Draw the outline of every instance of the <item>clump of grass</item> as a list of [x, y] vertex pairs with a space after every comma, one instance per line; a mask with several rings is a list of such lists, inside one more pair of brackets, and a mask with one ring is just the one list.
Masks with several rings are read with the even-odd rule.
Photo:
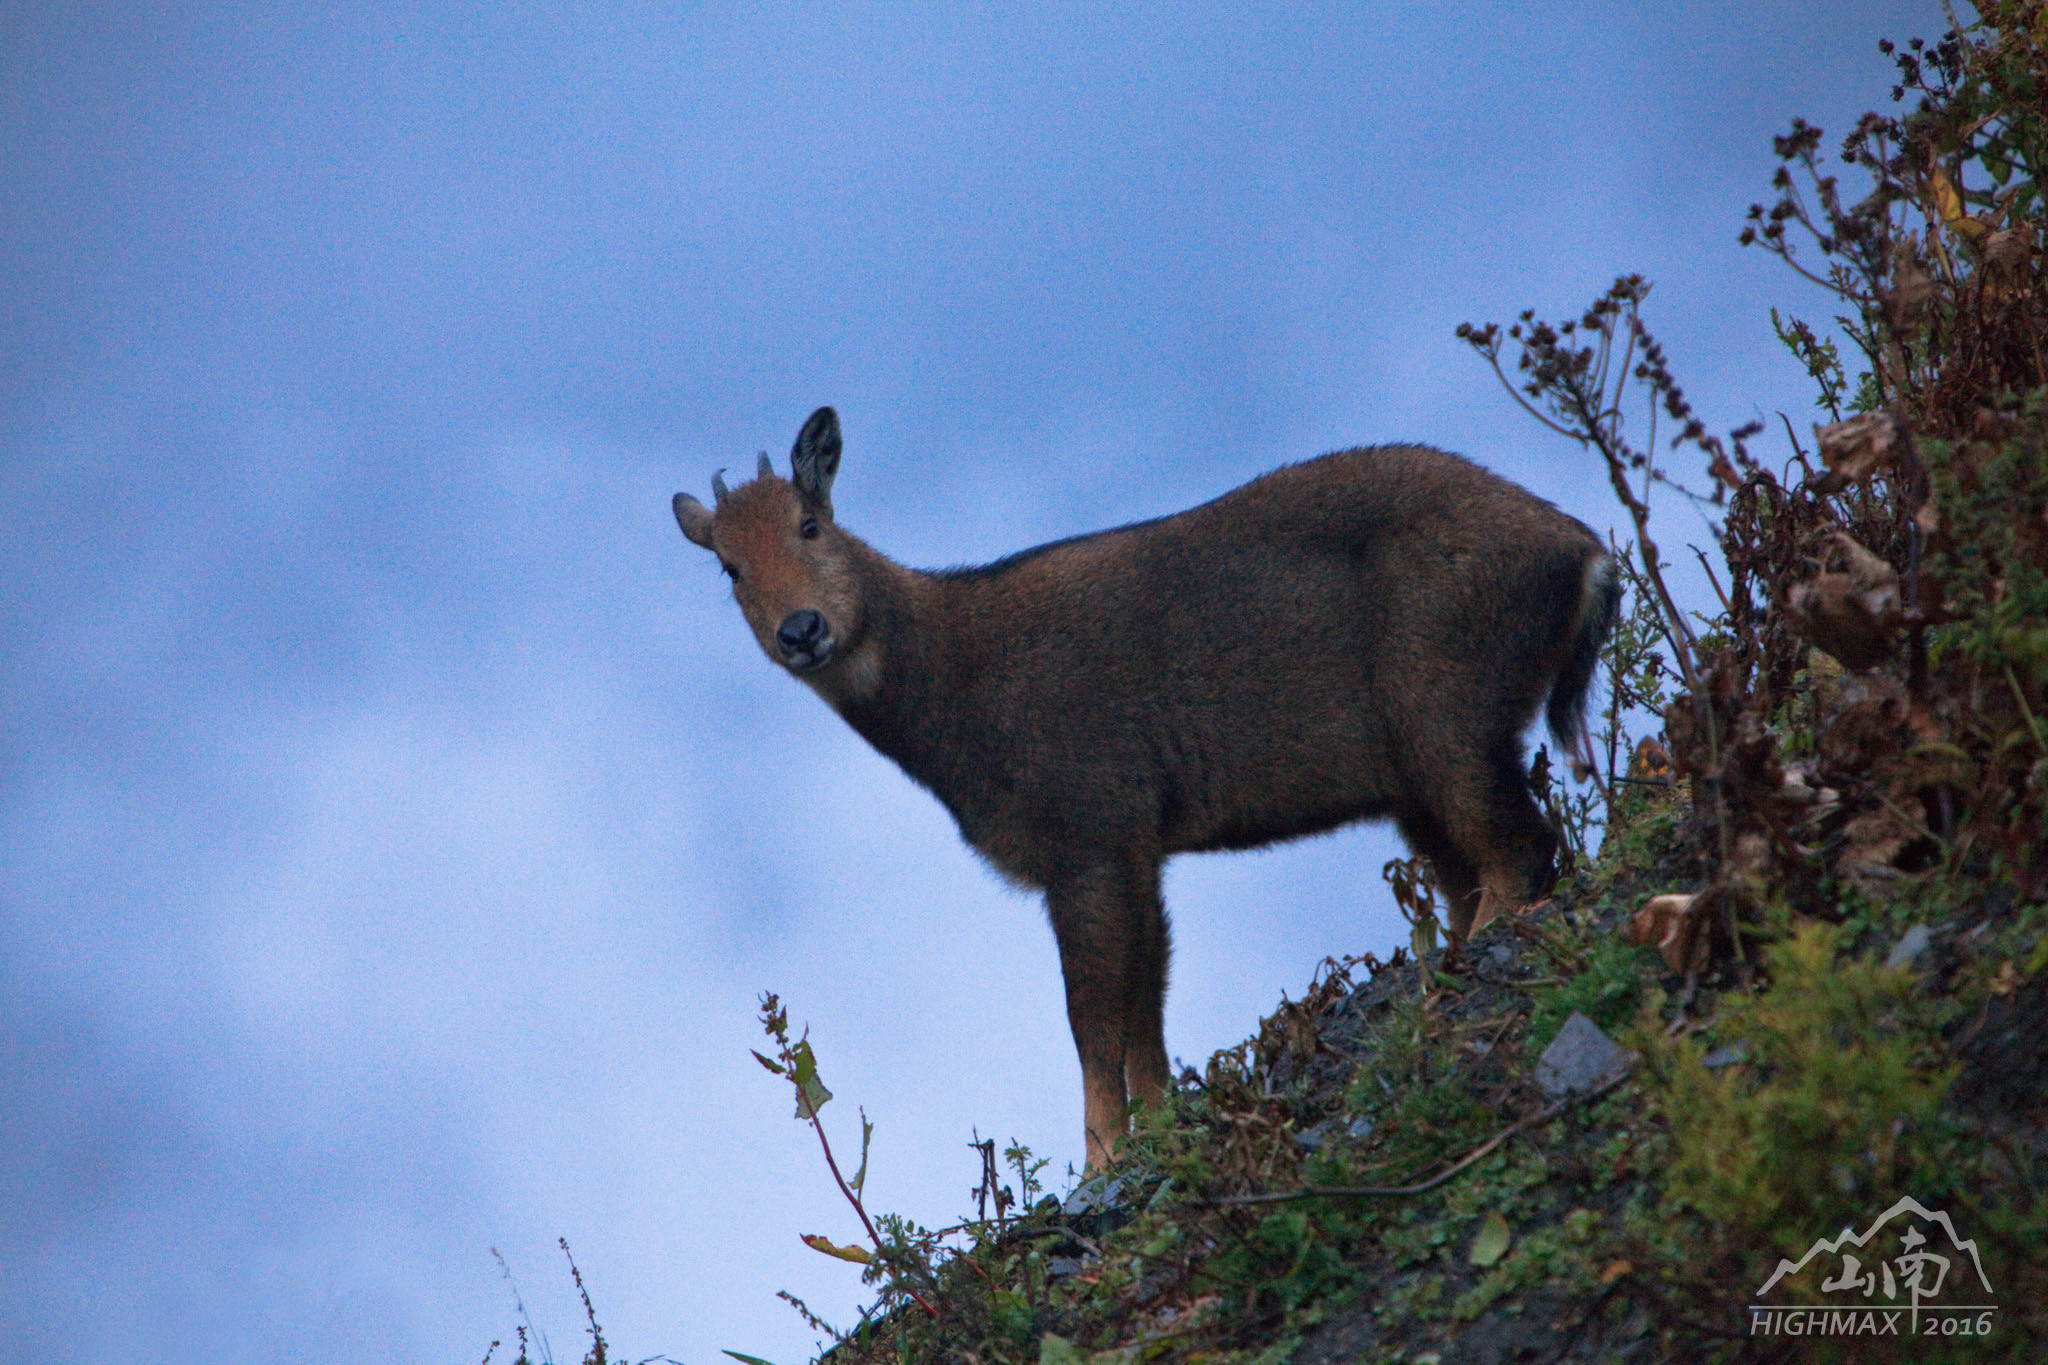
[[1634, 1020], [1644, 996], [1646, 977], [1654, 975], [1655, 954], [1611, 936], [1594, 937], [1586, 949], [1584, 970], [1558, 984], [1538, 987], [1533, 992], [1535, 1003], [1529, 1024], [1528, 1043], [1533, 1055], [1548, 1045], [1571, 1013], [1580, 1012], [1609, 1033]]
[[1764, 953], [1771, 989], [1723, 997], [1713, 1038], [1741, 1049], [1741, 1061], [1708, 1070], [1702, 1041], [1669, 1039], [1661, 1027], [1640, 1028], [1633, 1037], [1650, 1061], [1653, 1093], [1673, 1133], [1668, 1197], [1713, 1221], [1750, 1231], [1766, 1246], [1794, 1256], [1812, 1242], [1816, 1230], [1843, 1227], [1866, 1217], [1873, 1199], [1895, 1197], [1931, 1171], [1923, 1138], [1957, 1072], [1941, 1044], [1939, 1003], [1915, 992], [1907, 969], [1887, 969], [1873, 957], [1841, 954], [1835, 927], [1811, 921]]

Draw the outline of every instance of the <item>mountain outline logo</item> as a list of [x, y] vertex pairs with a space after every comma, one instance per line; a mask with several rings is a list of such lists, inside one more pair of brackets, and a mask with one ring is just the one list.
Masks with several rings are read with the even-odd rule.
[[[1861, 1231], [1846, 1226], [1837, 1236], [1820, 1238], [1796, 1261], [1782, 1259], [1753, 1297], [1761, 1300], [1785, 1280], [1796, 1278], [1819, 1257], [1840, 1257], [1839, 1268], [1816, 1287], [1822, 1295], [1857, 1295], [1857, 1299], [1824, 1303], [1753, 1303], [1749, 1310], [1751, 1335], [1825, 1335], [1984, 1336], [1994, 1328], [1997, 1304], [1974, 1239], [1963, 1239], [1946, 1211], [1932, 1209], [1905, 1195]], [[1882, 1229], [1903, 1215], [1911, 1215], [1899, 1237], [1901, 1254], [1865, 1266], [1864, 1260]], [[1947, 1255], [1922, 1226], [1938, 1227], [1947, 1237]], [[1982, 1298], [1983, 1302], [1959, 1303], [1941, 1301], [1944, 1288], [1954, 1295]]]

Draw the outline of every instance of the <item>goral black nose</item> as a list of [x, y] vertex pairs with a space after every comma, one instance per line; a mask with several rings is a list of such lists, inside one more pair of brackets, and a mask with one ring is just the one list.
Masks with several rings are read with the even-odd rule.
[[824, 618], [816, 610], [802, 609], [791, 613], [784, 618], [776, 633], [778, 643], [786, 655], [813, 654], [824, 638], [827, 632]]

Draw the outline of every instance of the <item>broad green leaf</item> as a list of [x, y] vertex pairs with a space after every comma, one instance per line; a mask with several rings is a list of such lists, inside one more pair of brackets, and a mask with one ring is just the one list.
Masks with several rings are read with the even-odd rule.
[[1469, 1251], [1469, 1261], [1476, 1266], [1489, 1267], [1497, 1263], [1507, 1252], [1511, 1239], [1511, 1232], [1503, 1215], [1497, 1209], [1487, 1216]]
[[801, 1240], [813, 1249], [840, 1259], [864, 1265], [873, 1263], [874, 1254], [863, 1248], [851, 1245], [841, 1246], [820, 1235], [801, 1234]]
[[756, 1051], [752, 1051], [752, 1055], [767, 1069], [774, 1074], [781, 1075], [786, 1074], [784, 1066]]
[[800, 1040], [792, 1050], [795, 1064], [792, 1079], [799, 1093], [796, 1117], [800, 1120], [808, 1120], [814, 1117], [833, 1096], [818, 1077], [814, 1054], [807, 1040]]

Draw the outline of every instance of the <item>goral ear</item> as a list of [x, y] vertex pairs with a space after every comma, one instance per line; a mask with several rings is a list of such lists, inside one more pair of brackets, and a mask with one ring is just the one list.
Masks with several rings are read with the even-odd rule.
[[831, 508], [830, 491], [840, 465], [842, 446], [840, 427], [835, 410], [827, 405], [816, 410], [805, 423], [792, 448], [793, 481], [801, 492], [829, 515]]
[[695, 544], [707, 550], [713, 549], [711, 530], [714, 514], [698, 500], [689, 494], [679, 492], [673, 497], [672, 508], [677, 522], [684, 536]]

